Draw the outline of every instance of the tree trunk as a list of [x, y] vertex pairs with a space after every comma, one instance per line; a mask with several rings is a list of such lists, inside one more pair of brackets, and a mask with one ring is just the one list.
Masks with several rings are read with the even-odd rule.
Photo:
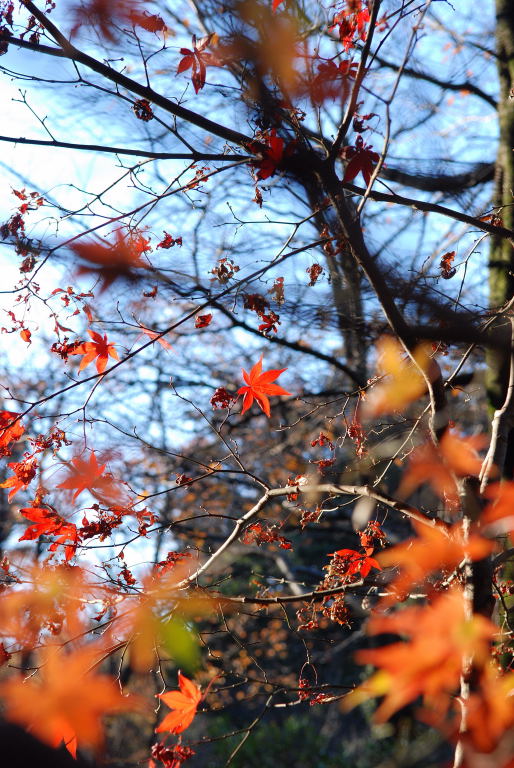
[[[498, 108], [500, 133], [495, 178], [494, 204], [497, 208], [506, 228], [514, 229], [514, 98], [509, 95], [514, 92], [514, 6], [511, 0], [496, 0], [496, 14], [497, 20], [496, 33], [500, 92]], [[490, 292], [490, 302], [493, 310], [501, 310], [514, 297], [514, 249], [507, 239], [493, 236], [491, 243], [489, 270]], [[499, 317], [495, 325], [500, 334], [505, 336], [504, 349], [499, 351], [489, 351], [487, 357], [487, 390], [490, 407], [494, 410], [501, 408], [505, 399], [509, 375], [511, 327], [509, 317]], [[510, 435], [505, 467], [500, 468], [504, 476], [507, 468], [512, 469], [514, 452], [512, 435]]]

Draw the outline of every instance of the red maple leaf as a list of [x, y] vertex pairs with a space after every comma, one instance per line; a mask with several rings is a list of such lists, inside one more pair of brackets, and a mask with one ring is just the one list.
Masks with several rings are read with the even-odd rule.
[[274, 369], [262, 372], [262, 354], [260, 360], [254, 365], [249, 373], [242, 369], [243, 377], [247, 385], [240, 388], [236, 394], [244, 394], [242, 413], [243, 414], [250, 408], [255, 400], [266, 415], [270, 418], [270, 406], [268, 395], [290, 395], [291, 393], [287, 391], [280, 386], [272, 383], [287, 369]]
[[58, 538], [49, 547], [49, 551], [56, 551], [59, 545], [64, 546], [66, 561], [69, 561], [75, 552], [78, 541], [78, 534], [77, 527], [72, 523], [65, 521], [56, 511], [41, 507], [22, 508], [20, 512], [28, 519], [35, 524], [28, 526], [24, 534], [20, 537], [19, 541], [36, 539], [43, 535], [57, 536]]
[[109, 356], [115, 360], [119, 360], [114, 344], [108, 342], [106, 334], [102, 337], [99, 333], [88, 329], [88, 333], [94, 341], [81, 343], [70, 352], [71, 355], [80, 354], [84, 356], [79, 366], [79, 371], [83, 370], [88, 365], [96, 359], [96, 369], [99, 374], [103, 373], [107, 365]]
[[211, 323], [213, 315], [209, 312], [208, 314], [196, 316], [195, 321], [195, 328], [199, 329], [206, 327]]
[[369, 185], [370, 179], [373, 172], [373, 166], [379, 161], [379, 154], [373, 151], [370, 145], [366, 145], [363, 140], [362, 136], [358, 135], [357, 139], [354, 147], [350, 146], [345, 147], [342, 154], [345, 159], [349, 160], [345, 173], [343, 182], [352, 182], [361, 171], [366, 185]]
[[157, 33], [155, 32], [165, 31], [167, 28], [162, 18], [158, 15], [149, 14], [145, 11], [141, 12], [137, 10], [132, 10], [129, 14], [129, 19], [134, 26], [139, 26], [150, 32]]
[[212, 65], [216, 66], [219, 63], [217, 58], [212, 54], [204, 52], [214, 36], [215, 35], [211, 34], [202, 38], [197, 42], [196, 35], [192, 36], [193, 49], [181, 48], [180, 51], [183, 57], [179, 63], [177, 70], [177, 75], [192, 68], [192, 73], [191, 80], [196, 94], [204, 87], [206, 79], [206, 65]]
[[161, 242], [158, 243], [156, 247], [157, 249], [159, 248], [168, 249], [176, 245], [181, 247], [183, 243], [181, 236], [175, 238], [172, 235], [165, 231], [162, 232], [164, 236]]
[[179, 671], [178, 674], [179, 690], [157, 695], [173, 711], [167, 715], [158, 727], [156, 728], [156, 732], [164, 732], [168, 731], [175, 734], [179, 734], [188, 728], [196, 714], [198, 706], [202, 698], [200, 689], [189, 679]]
[[339, 97], [343, 102], [348, 97], [350, 88], [349, 79], [355, 79], [357, 72], [358, 64], [349, 60], [341, 61], [338, 66], [332, 59], [318, 64], [318, 72], [311, 81], [309, 88], [309, 93], [314, 104], [319, 105], [329, 98], [335, 99]]
[[258, 169], [254, 177], [258, 180], [263, 180], [272, 176], [277, 171], [283, 160], [290, 156], [295, 146], [295, 142], [290, 142], [284, 149], [284, 139], [276, 135], [276, 129], [272, 129], [270, 133], [265, 135], [258, 141], [253, 142], [248, 146], [248, 150], [262, 157], [251, 162], [251, 166]]
[[101, 494], [113, 496], [114, 485], [112, 480], [109, 476], [103, 477], [106, 466], [106, 464], [99, 465], [94, 451], [91, 451], [89, 461], [86, 461], [79, 456], [72, 459], [71, 462], [70, 472], [67, 478], [56, 487], [70, 490], [76, 489], [72, 499], [75, 499], [85, 490], [97, 489]]

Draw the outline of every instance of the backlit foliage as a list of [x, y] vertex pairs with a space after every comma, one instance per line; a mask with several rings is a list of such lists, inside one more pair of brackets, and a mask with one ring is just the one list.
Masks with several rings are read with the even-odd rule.
[[[0, 71], [38, 87], [17, 99], [32, 121], [12, 129], [9, 178], [30, 176], [18, 153], [40, 148], [53, 157], [32, 189], [27, 180], [5, 191], [0, 237], [8, 254], [2, 291], [1, 332], [6, 351], [1, 377], [0, 690], [4, 716], [45, 743], [104, 765], [179, 768], [188, 760], [199, 766], [228, 745], [223, 764], [245, 764], [255, 732], [298, 707], [327, 745], [327, 753], [309, 755], [309, 765], [340, 765], [336, 745], [354, 730], [363, 744], [389, 733], [390, 765], [419, 766], [418, 753], [456, 768], [512, 768], [514, 760], [513, 582], [509, 579], [514, 525], [514, 340], [511, 287], [514, 216], [504, 131], [514, 86], [493, 93], [492, 47], [464, 10], [428, 2], [253, 0], [159, 4], [134, 0], [8, 0], [0, 5]], [[487, 169], [468, 132], [480, 123], [492, 161]], [[495, 131], [472, 99], [502, 113], [498, 155]], [[484, 291], [486, 239], [500, 254], [490, 260], [492, 307]], [[493, 162], [501, 202], [490, 203]], [[349, 761], [361, 768], [359, 748], [349, 745]], [[428, 174], [419, 154], [431, 140]], [[441, 74], [424, 73], [424, 56]]]

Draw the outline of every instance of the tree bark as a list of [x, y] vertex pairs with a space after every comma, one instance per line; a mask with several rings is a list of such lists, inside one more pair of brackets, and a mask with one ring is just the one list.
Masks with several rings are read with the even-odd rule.
[[[514, 6], [510, 0], [496, 0], [496, 35], [500, 92], [498, 105], [499, 127], [500, 132], [495, 177], [494, 204], [498, 209], [504, 225], [508, 229], [514, 229], [514, 97], [514, 55]], [[490, 301], [493, 311], [505, 307], [514, 295], [514, 250], [511, 243], [505, 238], [492, 236], [489, 267]], [[499, 317], [493, 330], [506, 338], [502, 349], [487, 352], [487, 389], [489, 404], [492, 410], [499, 410], [505, 401], [509, 376], [510, 348], [510, 320], [506, 317]], [[512, 470], [514, 454], [512, 434], [511, 433], [504, 467], [499, 468], [504, 476], [507, 470]]]

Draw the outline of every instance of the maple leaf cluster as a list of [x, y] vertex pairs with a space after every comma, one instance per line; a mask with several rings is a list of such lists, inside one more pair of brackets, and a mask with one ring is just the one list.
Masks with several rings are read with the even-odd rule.
[[288, 550], [292, 549], [292, 543], [277, 532], [281, 529], [277, 525], [258, 523], [254, 523], [247, 528], [241, 538], [242, 543], [249, 545], [254, 544], [261, 545], [276, 542], [280, 548]]
[[210, 401], [213, 409], [229, 409], [234, 402], [236, 398], [229, 392], [223, 387], [218, 387], [215, 391]]
[[3, 488], [9, 488], [8, 501], [11, 501], [18, 492], [27, 488], [36, 475], [38, 465], [37, 460], [28, 455], [23, 461], [17, 462], [10, 462], [8, 465], [14, 474], [0, 485]]
[[271, 310], [269, 303], [261, 294], [244, 294], [244, 308], [255, 312], [263, 322], [258, 327], [259, 331], [266, 335], [271, 332], [277, 333], [277, 325], [280, 324], [280, 318], [278, 314]]
[[234, 274], [239, 271], [240, 267], [227, 257], [223, 257], [218, 260], [216, 267], [211, 270], [210, 274], [213, 274], [218, 281], [223, 285], [227, 284], [234, 276]]
[[284, 138], [277, 136], [277, 132], [274, 127], [269, 133], [260, 134], [257, 138], [257, 140], [248, 145], [248, 150], [253, 153], [259, 155], [259, 158], [251, 161], [250, 165], [258, 171], [255, 174], [256, 180], [261, 181], [273, 176], [280, 168], [283, 162], [289, 158], [293, 153], [297, 144], [294, 140], [285, 145]]
[[163, 764], [163, 768], [181, 768], [183, 762], [194, 756], [195, 752], [192, 748], [184, 746], [179, 744], [169, 747], [161, 743], [155, 743], [151, 749], [151, 759], [149, 763], [149, 768], [156, 768], [156, 760]]
[[5, 410], [0, 411], [0, 456], [9, 456], [12, 452], [11, 443], [15, 443], [21, 438], [24, 433], [25, 429], [20, 419], [21, 414]]
[[440, 262], [441, 276], [445, 279], [451, 279], [456, 273], [456, 269], [452, 265], [456, 254], [455, 250], [444, 254], [441, 258]]
[[154, 115], [149, 101], [145, 99], [140, 99], [135, 101], [132, 108], [137, 118], [145, 122], [147, 122], [153, 119]]
[[[44, 198], [36, 191], [27, 193], [24, 188], [21, 190], [12, 189], [12, 193], [21, 203], [18, 207], [16, 212], [4, 223], [0, 227], [0, 236], [3, 241], [10, 236], [14, 239], [14, 246], [16, 253], [22, 257], [22, 261], [19, 268], [21, 273], [24, 274], [32, 271], [36, 264], [36, 257], [39, 251], [32, 246], [30, 239], [26, 238], [25, 227], [25, 216], [32, 211], [38, 210], [45, 202]], [[2, 30], [2, 26], [0, 26], [0, 38]], [[2, 44], [0, 40], [0, 53]]]
[[371, 650], [357, 651], [356, 658], [359, 663], [372, 664], [380, 670], [348, 696], [346, 706], [350, 707], [370, 697], [385, 696], [376, 714], [376, 720], [383, 722], [408, 703], [423, 695], [426, 706], [432, 706], [441, 714], [447, 711], [453, 700], [453, 692], [458, 688], [465, 660], [472, 656], [476, 665], [484, 666], [489, 658], [489, 645], [497, 629], [486, 617], [475, 615], [471, 618], [466, 618], [464, 610], [464, 599], [461, 586], [455, 586], [448, 593], [437, 596], [430, 606], [409, 607], [390, 615], [374, 615], [368, 623], [368, 632], [373, 635], [387, 633], [397, 634], [411, 638], [408, 642], [403, 641]]
[[77, 545], [79, 541], [79, 533], [75, 524], [69, 522], [63, 519], [55, 510], [42, 507], [32, 507], [19, 509], [21, 514], [34, 524], [28, 526], [18, 541], [33, 540], [43, 536], [56, 536], [56, 540], [51, 543], [49, 547], [49, 552], [56, 552], [59, 546], [64, 546], [65, 557], [66, 561], [70, 560], [76, 552]]
[[336, 13], [332, 22], [331, 29], [337, 28], [339, 38], [346, 52], [355, 47], [357, 40], [366, 40], [367, 30], [367, 26], [370, 20], [370, 16], [366, 0], [351, 0], [345, 2], [342, 10]]

